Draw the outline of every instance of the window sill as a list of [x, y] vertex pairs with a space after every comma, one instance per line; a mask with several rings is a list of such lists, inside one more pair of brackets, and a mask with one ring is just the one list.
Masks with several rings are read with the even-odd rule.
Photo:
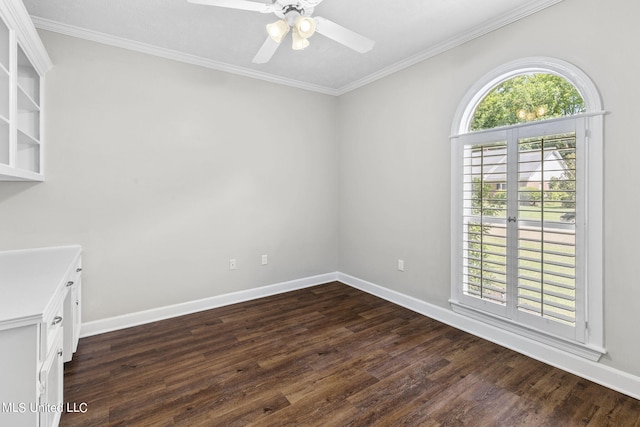
[[513, 322], [462, 304], [454, 300], [449, 300], [452, 310], [456, 313], [483, 323], [544, 344], [549, 346], [587, 359], [595, 362], [599, 361], [600, 357], [606, 353], [605, 349], [597, 346], [571, 341], [548, 334]]

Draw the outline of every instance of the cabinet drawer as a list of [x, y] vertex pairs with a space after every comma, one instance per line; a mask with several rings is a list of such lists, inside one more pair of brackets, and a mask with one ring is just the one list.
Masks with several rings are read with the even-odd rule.
[[82, 268], [80, 259], [78, 259], [74, 264], [66, 280], [66, 287], [72, 287], [80, 282], [81, 278], [81, 274]]
[[58, 333], [62, 331], [64, 319], [63, 318], [64, 313], [62, 304], [58, 304], [55, 310], [46, 318], [41, 327], [41, 355], [40, 359], [44, 360], [51, 351], [54, 345]]
[[56, 334], [63, 329], [73, 331], [73, 316], [70, 316], [69, 309], [65, 310], [65, 303], [69, 294], [77, 294], [80, 286], [81, 274], [81, 258], [78, 256], [68, 270], [62, 284], [57, 293], [52, 299], [52, 310], [49, 314], [45, 316], [41, 329], [41, 337], [40, 360], [44, 360], [50, 352], [53, 345]]

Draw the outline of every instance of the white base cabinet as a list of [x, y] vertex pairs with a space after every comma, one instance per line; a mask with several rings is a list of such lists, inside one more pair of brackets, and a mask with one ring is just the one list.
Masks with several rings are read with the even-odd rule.
[[64, 408], [63, 393], [63, 362], [70, 360], [77, 346], [79, 336], [81, 303], [81, 248], [77, 246], [0, 252], [0, 364], [0, 426], [57, 426]]

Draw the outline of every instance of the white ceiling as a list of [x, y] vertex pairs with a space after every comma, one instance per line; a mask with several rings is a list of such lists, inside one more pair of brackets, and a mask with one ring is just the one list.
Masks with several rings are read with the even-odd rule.
[[[376, 41], [373, 50], [361, 55], [317, 33], [310, 40], [310, 46], [303, 51], [292, 51], [289, 35], [268, 64], [253, 64], [251, 60], [266, 38], [265, 25], [278, 19], [270, 14], [193, 4], [183, 0], [23, 0], [37, 28], [45, 29], [226, 71], [335, 95], [344, 93], [555, 4], [560, 0], [325, 0], [315, 8], [314, 16], [322, 16]], [[271, 0], [254, 0], [267, 4]]]

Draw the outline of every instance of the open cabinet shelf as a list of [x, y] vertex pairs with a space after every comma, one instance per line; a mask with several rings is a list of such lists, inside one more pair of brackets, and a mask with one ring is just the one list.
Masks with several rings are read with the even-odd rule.
[[51, 68], [52, 64], [27, 12], [22, 3], [9, 0], [0, 0], [0, 181], [12, 181], [21, 180], [44, 181], [44, 151], [43, 126], [44, 74]]

